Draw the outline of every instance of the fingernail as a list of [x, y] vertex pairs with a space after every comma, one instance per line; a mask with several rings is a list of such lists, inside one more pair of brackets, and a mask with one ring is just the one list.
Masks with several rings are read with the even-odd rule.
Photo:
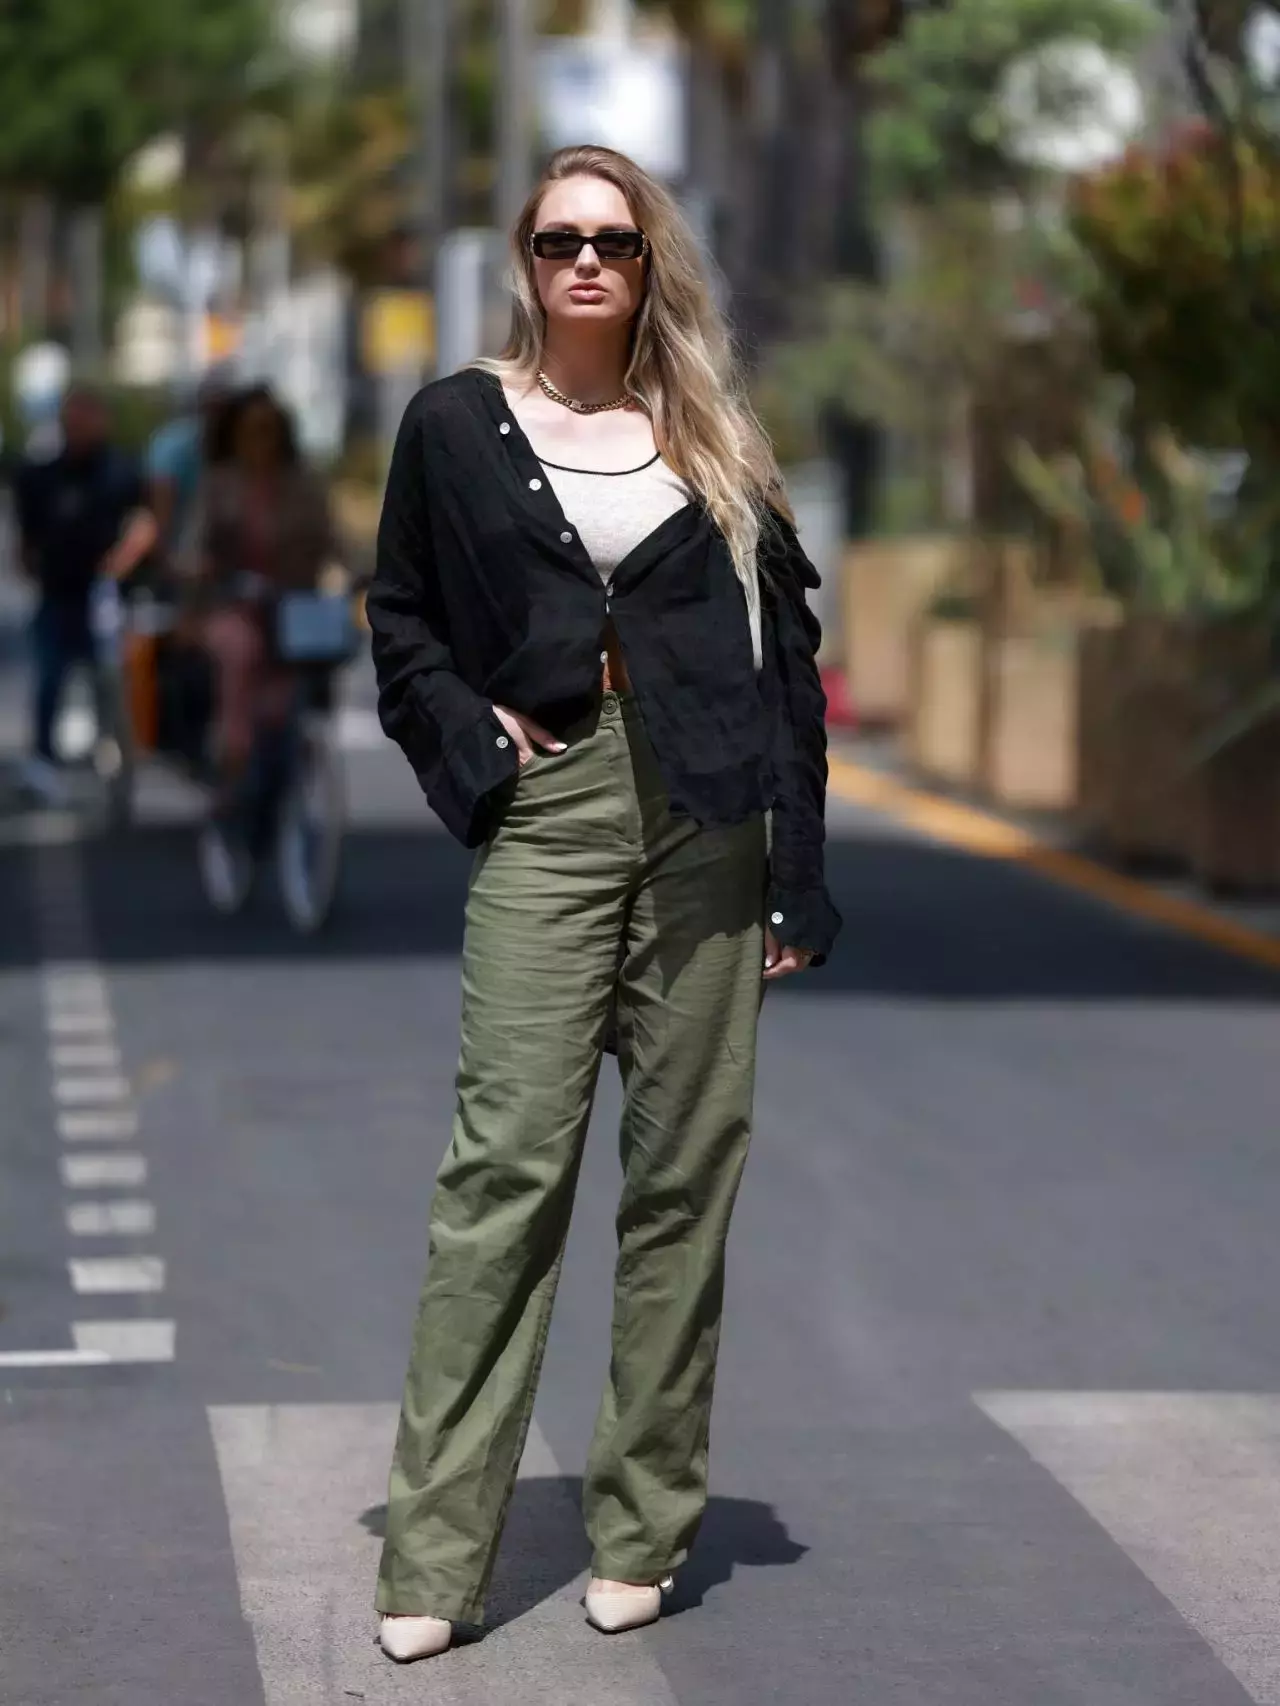
[[765, 965], [766, 969], [770, 969], [773, 967], [774, 961], [771, 957], [766, 956], [765, 961]]
[[553, 750], [557, 752], [562, 752], [567, 750], [566, 743], [557, 741], [558, 742], [553, 743]]

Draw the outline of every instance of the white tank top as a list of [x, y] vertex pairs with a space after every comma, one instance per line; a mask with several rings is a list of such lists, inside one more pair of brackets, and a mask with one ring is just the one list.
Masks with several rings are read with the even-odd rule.
[[607, 580], [622, 560], [666, 520], [691, 502], [691, 490], [656, 453], [650, 460], [636, 468], [615, 473], [569, 468], [545, 461], [541, 462], [567, 520], [575, 529], [602, 578]]

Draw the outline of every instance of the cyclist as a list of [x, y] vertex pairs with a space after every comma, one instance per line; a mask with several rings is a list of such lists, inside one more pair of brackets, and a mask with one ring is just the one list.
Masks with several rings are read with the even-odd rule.
[[18, 470], [15, 487], [21, 561], [39, 593], [31, 632], [35, 662], [34, 751], [21, 776], [28, 791], [49, 804], [65, 800], [54, 741], [56, 723], [68, 675], [76, 666], [94, 666], [93, 599], [98, 583], [127, 578], [153, 550], [157, 537], [156, 521], [146, 505], [142, 476], [134, 461], [112, 443], [109, 414], [104, 398], [92, 388], [79, 383], [68, 389], [61, 406], [61, 448], [48, 460], [25, 460]]
[[210, 443], [208, 465], [195, 500], [187, 565], [198, 634], [213, 662], [215, 681], [215, 750], [219, 779], [213, 821], [224, 828], [237, 820], [243, 781], [261, 732], [285, 728], [294, 703], [295, 679], [275, 658], [271, 617], [272, 602], [280, 593], [315, 590], [325, 566], [335, 557], [334, 535], [325, 486], [301, 459], [292, 418], [266, 385], [252, 385], [233, 396], [220, 411]]
[[193, 405], [154, 432], [147, 447], [145, 465], [150, 501], [164, 549], [171, 554], [177, 550], [188, 526], [219, 414], [235, 390], [226, 368], [214, 368], [202, 377], [194, 393]]

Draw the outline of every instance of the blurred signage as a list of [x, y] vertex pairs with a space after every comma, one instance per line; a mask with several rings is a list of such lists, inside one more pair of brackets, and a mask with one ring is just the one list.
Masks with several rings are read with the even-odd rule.
[[214, 365], [232, 360], [241, 350], [244, 338], [243, 324], [238, 318], [210, 313], [205, 316], [202, 329], [202, 346], [205, 365]]
[[541, 135], [550, 149], [595, 142], [627, 154], [654, 176], [672, 181], [684, 177], [687, 161], [685, 98], [686, 66], [680, 42], [662, 37], [638, 39], [610, 34], [546, 39], [539, 44], [535, 64], [535, 88]]
[[374, 375], [425, 369], [434, 358], [436, 340], [434, 306], [428, 294], [407, 290], [384, 290], [373, 293], [364, 308], [361, 331], [362, 359], [367, 370]]

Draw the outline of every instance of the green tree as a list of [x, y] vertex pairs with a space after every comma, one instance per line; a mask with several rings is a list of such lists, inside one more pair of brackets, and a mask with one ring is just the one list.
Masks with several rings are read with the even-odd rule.
[[221, 134], [266, 77], [271, 22], [265, 0], [8, 0], [0, 10], [0, 183], [78, 203], [103, 199], [131, 155], [157, 134], [177, 128], [199, 144]]

